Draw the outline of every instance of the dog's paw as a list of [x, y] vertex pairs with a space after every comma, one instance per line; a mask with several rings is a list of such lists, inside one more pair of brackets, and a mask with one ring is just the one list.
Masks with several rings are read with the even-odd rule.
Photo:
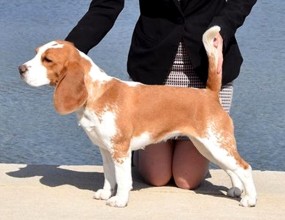
[[108, 199], [106, 204], [112, 207], [117, 207], [121, 208], [126, 207], [128, 203], [128, 199], [117, 196], [115, 196], [111, 197], [110, 199]]
[[251, 197], [247, 195], [243, 197], [240, 202], [240, 205], [244, 207], [252, 207], [256, 206], [256, 201], [257, 201], [256, 197]]
[[232, 187], [232, 188], [228, 190], [227, 195], [230, 197], [236, 198], [240, 197], [243, 191], [237, 187]]
[[101, 200], [105, 200], [109, 199], [112, 195], [112, 191], [108, 190], [101, 189], [97, 191], [94, 196], [94, 199]]

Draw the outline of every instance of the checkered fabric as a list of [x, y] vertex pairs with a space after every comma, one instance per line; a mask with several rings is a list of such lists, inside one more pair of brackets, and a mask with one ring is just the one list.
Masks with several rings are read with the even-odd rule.
[[[182, 87], [186, 87], [205, 88], [205, 85], [200, 79], [195, 72], [192, 66], [190, 58], [188, 55], [186, 50], [182, 43], [180, 43], [178, 49], [176, 56], [169, 75], [168, 76], [166, 80], [165, 85]], [[220, 92], [220, 100], [223, 107], [225, 111], [229, 113], [232, 101], [233, 91], [233, 84], [231, 83], [226, 84], [228, 85], [223, 86]]]

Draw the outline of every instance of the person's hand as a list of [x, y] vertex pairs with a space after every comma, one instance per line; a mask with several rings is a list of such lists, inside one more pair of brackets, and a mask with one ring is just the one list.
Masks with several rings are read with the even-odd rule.
[[215, 37], [214, 42], [213, 41], [214, 47], [216, 47], [218, 50], [218, 73], [222, 73], [223, 57], [223, 39], [219, 32]]

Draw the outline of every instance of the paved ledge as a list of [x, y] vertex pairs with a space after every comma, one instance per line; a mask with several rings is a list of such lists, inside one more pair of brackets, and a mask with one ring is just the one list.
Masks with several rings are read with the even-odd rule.
[[194, 191], [183, 190], [172, 186], [160, 187], [151, 187], [143, 183], [141, 179], [134, 173], [134, 190], [131, 192], [129, 204], [126, 208], [114, 208], [106, 206], [104, 201], [99, 201], [92, 198], [95, 190], [102, 186], [103, 182], [102, 166], [60, 166], [5, 164], [0, 164], [0, 218], [4, 220], [21, 219], [46, 219], [50, 220], [55, 219], [125, 219], [172, 219], [232, 219], [282, 219], [285, 215], [285, 172], [259, 171], [254, 171], [254, 177], [258, 194], [258, 202], [256, 207], [252, 208], [248, 208], [240, 207], [238, 200], [226, 197], [225, 194], [230, 185], [230, 179], [222, 170], [211, 170], [210, 175], [198, 190]]

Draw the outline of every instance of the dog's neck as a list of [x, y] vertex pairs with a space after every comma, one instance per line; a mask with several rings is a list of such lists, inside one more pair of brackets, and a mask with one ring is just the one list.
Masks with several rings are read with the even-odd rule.
[[106, 74], [105, 71], [98, 67], [93, 61], [90, 57], [85, 54], [81, 52], [80, 53], [81, 57], [82, 57], [88, 61], [90, 62], [91, 66], [89, 74], [90, 78], [93, 82], [97, 82], [102, 83], [108, 81], [109, 81], [113, 78], [112, 77]]

